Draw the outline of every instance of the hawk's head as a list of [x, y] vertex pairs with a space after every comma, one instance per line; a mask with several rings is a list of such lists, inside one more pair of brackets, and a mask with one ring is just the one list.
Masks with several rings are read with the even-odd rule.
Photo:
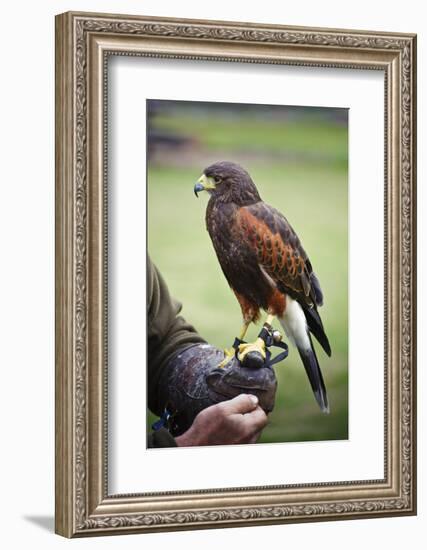
[[247, 171], [237, 164], [232, 162], [222, 161], [211, 165], [205, 169], [194, 187], [194, 191], [197, 197], [199, 192], [206, 190], [215, 199], [221, 202], [226, 203], [233, 202], [241, 206], [255, 203], [261, 200], [255, 185]]

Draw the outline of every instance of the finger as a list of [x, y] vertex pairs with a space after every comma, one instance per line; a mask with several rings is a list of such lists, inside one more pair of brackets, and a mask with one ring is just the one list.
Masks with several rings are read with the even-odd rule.
[[243, 417], [243, 421], [247, 429], [253, 434], [260, 431], [267, 425], [268, 419], [267, 415], [261, 407], [257, 406], [257, 408], [251, 412], [244, 415]]
[[257, 407], [258, 403], [258, 399], [255, 395], [249, 394], [241, 394], [230, 400], [226, 401], [219, 404], [225, 413], [226, 414], [244, 414], [248, 413], [252, 411]]

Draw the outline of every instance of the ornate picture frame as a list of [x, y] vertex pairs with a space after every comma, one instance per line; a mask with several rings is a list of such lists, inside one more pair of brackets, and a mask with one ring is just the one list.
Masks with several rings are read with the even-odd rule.
[[[204, 21], [70, 12], [56, 16], [56, 507], [55, 511], [56, 533], [68, 537], [256, 525], [294, 522], [409, 515], [416, 514], [416, 36], [411, 34], [289, 27], [230, 22]], [[385, 373], [384, 478], [356, 481], [172, 492], [117, 495], [108, 493], [106, 330], [106, 296], [105, 273], [107, 259], [105, 196], [107, 138], [106, 123], [107, 79], [106, 60], [112, 55], [254, 63], [375, 70], [385, 72], [384, 112], [385, 128], [384, 150], [385, 176]]]

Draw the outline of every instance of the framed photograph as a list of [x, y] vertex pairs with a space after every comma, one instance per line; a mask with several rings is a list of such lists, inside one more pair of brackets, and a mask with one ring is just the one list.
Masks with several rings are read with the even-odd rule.
[[68, 12], [56, 17], [56, 533], [68, 537], [406, 515], [416, 514], [416, 35]]

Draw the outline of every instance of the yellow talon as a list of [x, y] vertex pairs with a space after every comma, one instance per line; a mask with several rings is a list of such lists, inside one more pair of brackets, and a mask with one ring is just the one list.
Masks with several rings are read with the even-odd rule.
[[235, 349], [233, 348], [228, 348], [224, 350], [224, 358], [222, 362], [217, 366], [220, 368], [224, 368], [234, 356], [235, 354]]
[[242, 362], [247, 354], [251, 352], [256, 352], [261, 355], [264, 360], [266, 356], [265, 347], [265, 341], [261, 338], [257, 338], [257, 340], [252, 343], [240, 344], [238, 350], [238, 359]]

